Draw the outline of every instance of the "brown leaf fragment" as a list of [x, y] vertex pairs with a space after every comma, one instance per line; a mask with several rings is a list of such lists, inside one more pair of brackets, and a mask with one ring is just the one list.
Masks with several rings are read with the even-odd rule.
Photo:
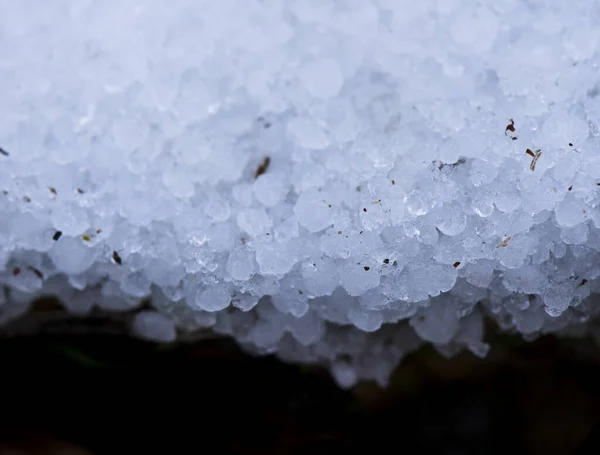
[[270, 165], [270, 157], [266, 156], [256, 170], [254, 177], [256, 179], [267, 171]]
[[530, 164], [530, 170], [534, 172], [537, 162], [542, 155], [542, 151], [538, 149], [534, 152], [527, 148], [526, 153], [529, 155], [533, 158]]
[[113, 261], [118, 265], [122, 265], [122, 260], [117, 251], [113, 251], [112, 256]]
[[512, 140], [517, 140], [518, 138], [515, 127], [514, 126], [514, 121], [513, 119], [509, 119], [509, 124], [506, 126], [505, 131], [505, 135], [511, 139]]
[[497, 248], [504, 247], [508, 246], [508, 245], [512, 239], [512, 237], [510, 236], [505, 239], [499, 244], [495, 247]]
[[43, 275], [41, 271], [34, 267], [30, 267], [32, 266], [28, 267], [36, 276], [37, 277], [41, 280], [43, 279]]

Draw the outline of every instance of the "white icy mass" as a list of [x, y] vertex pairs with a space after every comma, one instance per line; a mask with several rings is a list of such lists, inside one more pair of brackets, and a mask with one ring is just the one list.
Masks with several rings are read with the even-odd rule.
[[465, 348], [482, 357], [489, 350], [482, 337], [485, 316], [529, 339], [544, 333], [595, 334], [593, 319], [599, 308], [590, 295], [600, 291], [600, 3], [596, 0], [345, 0], [21, 0], [0, 0], [0, 284], [0, 319], [6, 322], [24, 313], [37, 295], [57, 295], [70, 311], [84, 314], [95, 307], [122, 312], [151, 297], [154, 311], [136, 316], [132, 329], [141, 336], [170, 342], [179, 334], [207, 328], [232, 337], [252, 353], [275, 353], [286, 361], [319, 363], [329, 368], [341, 386], [350, 386], [362, 378], [385, 383], [400, 359], [426, 341], [448, 355]]

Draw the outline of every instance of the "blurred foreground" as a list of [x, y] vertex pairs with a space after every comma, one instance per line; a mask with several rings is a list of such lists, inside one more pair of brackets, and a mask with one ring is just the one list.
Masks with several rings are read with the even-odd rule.
[[488, 358], [481, 360], [466, 353], [448, 361], [430, 349], [419, 350], [401, 365], [387, 391], [367, 383], [347, 393], [338, 389], [323, 370], [286, 365], [272, 358], [253, 358], [242, 353], [233, 343], [221, 339], [174, 346], [158, 346], [119, 335], [44, 335], [5, 338], [0, 344], [0, 384], [3, 396], [0, 414], [0, 455], [49, 454], [69, 455], [161, 452], [171, 454], [212, 452], [240, 454], [330, 454], [367, 451], [417, 453], [430, 450], [440, 454], [585, 454], [600, 453], [600, 446], [593, 433], [600, 420], [600, 350], [587, 341], [568, 341], [544, 338], [534, 343], [511, 345], [510, 338], [498, 339]]

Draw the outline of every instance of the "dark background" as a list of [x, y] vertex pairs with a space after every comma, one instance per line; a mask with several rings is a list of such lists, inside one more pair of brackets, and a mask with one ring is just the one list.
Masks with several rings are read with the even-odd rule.
[[483, 360], [466, 353], [449, 360], [427, 347], [408, 357], [397, 370], [389, 388], [383, 390], [372, 384], [362, 384], [349, 392], [338, 389], [326, 372], [317, 368], [286, 365], [273, 358], [254, 358], [241, 352], [233, 342], [218, 339], [170, 346], [159, 346], [115, 334], [13, 336], [0, 342], [0, 455], [30, 454], [203, 453], [262, 454], [412, 453], [463, 454], [585, 454], [600, 453], [596, 427], [600, 421], [600, 351], [590, 340], [558, 340], [549, 336], [528, 344], [511, 337], [495, 337], [491, 354]]

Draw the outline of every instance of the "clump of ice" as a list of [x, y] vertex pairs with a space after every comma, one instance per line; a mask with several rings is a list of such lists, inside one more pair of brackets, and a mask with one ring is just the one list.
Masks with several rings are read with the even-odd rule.
[[574, 2], [390, 0], [350, 1], [223, 0], [218, 2], [139, 0], [112, 2], [61, 0], [37, 3], [0, 1], [0, 281], [0, 320], [6, 321], [26, 311], [28, 302], [42, 293], [58, 295], [70, 311], [85, 313], [94, 307], [129, 312], [150, 296], [156, 311], [139, 313], [131, 328], [142, 337], [170, 342], [180, 332], [208, 329], [231, 336], [249, 349], [298, 362], [327, 364], [340, 384], [349, 387], [361, 378], [385, 383], [400, 359], [426, 341], [448, 355], [464, 348], [485, 356], [483, 317], [491, 317], [503, 328], [531, 338], [543, 333], [594, 330], [595, 294], [600, 288], [600, 205], [599, 10], [593, 0]]

